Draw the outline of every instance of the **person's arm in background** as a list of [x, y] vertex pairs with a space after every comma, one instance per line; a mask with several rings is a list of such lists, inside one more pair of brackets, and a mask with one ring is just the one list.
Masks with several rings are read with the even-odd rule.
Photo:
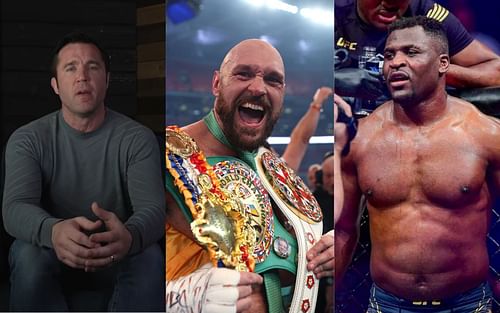
[[[356, 145], [351, 145], [350, 152], [345, 156], [341, 156], [341, 150], [335, 148], [335, 155], [342, 158], [340, 164], [342, 169], [341, 174], [343, 193], [343, 202], [342, 209], [338, 212], [334, 209], [335, 222], [334, 226], [335, 232], [335, 285], [339, 284], [350, 263], [358, 241], [359, 235], [359, 225], [362, 211], [360, 207], [361, 191], [358, 185], [358, 180], [356, 167], [353, 159], [356, 152]], [[344, 104], [337, 96], [333, 100], [343, 108]], [[339, 144], [341, 139], [339, 133], [335, 145]], [[337, 197], [337, 183], [335, 185], [334, 197]]]
[[426, 13], [426, 16], [437, 19], [440, 16], [445, 16], [442, 25], [448, 38], [449, 52], [451, 64], [446, 75], [446, 80], [448, 85], [458, 88], [476, 88], [500, 85], [500, 61], [499, 56], [477, 40], [468, 32], [460, 20], [452, 13], [445, 8], [438, 4], [434, 4]]
[[341, 171], [341, 154], [348, 140], [347, 125], [337, 121], [339, 107], [350, 117], [352, 116], [351, 107], [339, 96], [334, 93], [334, 135], [335, 137], [334, 154], [334, 226], [340, 215], [343, 206], [344, 194]]
[[311, 138], [316, 130], [321, 112], [324, 101], [333, 93], [332, 88], [328, 87], [319, 87], [317, 90], [307, 111], [297, 124], [291, 133], [290, 142], [287, 146], [281, 158], [295, 171], [298, 171], [301, 162], [304, 156], [308, 146], [310, 138]]
[[[355, 167], [352, 161], [342, 162], [342, 168], [343, 172], [339, 174], [340, 166], [340, 156], [343, 149], [349, 138], [345, 124], [343, 128], [337, 125], [336, 141], [335, 145], [339, 144], [339, 148], [335, 147], [334, 158], [334, 201], [336, 197], [343, 202], [343, 206], [339, 213], [335, 212], [335, 208], [339, 208], [340, 203], [334, 202], [334, 211], [335, 233], [333, 235], [333, 230], [327, 233], [308, 251], [307, 256], [308, 262], [307, 266], [308, 270], [313, 270], [317, 277], [326, 277], [334, 275], [336, 282], [340, 281], [352, 258], [359, 236], [359, 222], [361, 214], [359, 203], [361, 197], [361, 193], [358, 187]], [[339, 96], [334, 95], [334, 118], [336, 119], [338, 115], [338, 106], [340, 106], [348, 116], [352, 115], [348, 104], [342, 100]], [[346, 188], [338, 187], [344, 189], [344, 193], [337, 191], [337, 179], [341, 179], [343, 184]], [[335, 156], [337, 156], [338, 168], [335, 168]], [[348, 153], [347, 157], [349, 160], [350, 156]]]
[[461, 88], [473, 88], [493, 86], [500, 86], [500, 57], [483, 44], [476, 40], [473, 40], [469, 45], [459, 52], [451, 57], [451, 64], [447, 73], [447, 84], [454, 87]]
[[359, 205], [361, 197], [361, 193], [357, 185], [357, 179], [356, 172], [352, 163], [346, 160], [342, 160], [342, 176], [344, 191], [343, 206], [334, 227], [335, 231], [335, 283], [338, 287], [350, 263], [356, 247], [359, 237], [359, 225], [361, 214], [362, 213]]

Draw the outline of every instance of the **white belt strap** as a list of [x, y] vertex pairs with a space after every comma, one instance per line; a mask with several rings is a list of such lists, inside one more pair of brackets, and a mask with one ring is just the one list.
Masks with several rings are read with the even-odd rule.
[[[312, 221], [297, 215], [274, 188], [267, 178], [266, 170], [262, 167], [261, 158], [264, 153], [272, 153], [264, 148], [260, 148], [256, 158], [257, 171], [266, 189], [290, 223], [295, 233], [298, 247], [297, 256], [297, 275], [296, 275], [294, 292], [289, 312], [298, 313], [307, 313], [314, 312], [316, 304], [319, 281], [315, 276], [313, 272], [307, 270], [307, 263], [306, 252], [321, 238], [322, 232], [322, 221]], [[298, 184], [303, 184], [302, 180], [292, 172], [294, 179], [298, 179]]]

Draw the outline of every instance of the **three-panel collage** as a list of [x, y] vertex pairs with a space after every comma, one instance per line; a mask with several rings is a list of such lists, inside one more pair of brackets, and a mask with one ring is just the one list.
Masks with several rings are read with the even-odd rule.
[[26, 0], [1, 2], [1, 121], [0, 312], [20, 311], [67, 312], [272, 313], [500, 313], [500, 22], [498, 1], [442, 0]]

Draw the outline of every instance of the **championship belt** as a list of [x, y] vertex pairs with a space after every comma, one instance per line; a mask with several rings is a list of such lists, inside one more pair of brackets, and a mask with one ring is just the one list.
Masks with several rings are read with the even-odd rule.
[[278, 157], [269, 150], [265, 148], [260, 148], [255, 159], [258, 173], [262, 182], [272, 198], [293, 228], [295, 233], [298, 246], [297, 259], [297, 268], [294, 292], [289, 312], [300, 312], [307, 313], [315, 310], [319, 280], [315, 276], [313, 272], [307, 270], [307, 265], [306, 252], [322, 237], [322, 212], [315, 198], [299, 176], [298, 176]]
[[274, 233], [272, 208], [270, 198], [259, 177], [249, 166], [235, 159], [230, 159], [217, 162], [214, 166], [214, 172], [219, 180], [221, 188], [225, 189], [228, 193], [237, 198], [245, 213], [248, 219], [247, 222], [252, 230], [255, 234], [255, 244], [253, 252], [253, 257], [257, 263], [263, 262], [269, 255]]
[[[167, 168], [173, 179], [173, 188], [178, 190], [180, 195], [173, 195], [188, 218], [189, 212], [193, 218], [192, 231], [198, 243], [207, 248], [214, 264], [222, 262], [227, 268], [234, 268], [239, 271], [254, 271], [262, 273], [275, 269], [281, 269], [296, 274], [295, 288], [289, 312], [313, 312], [315, 307], [318, 283], [312, 272], [306, 272], [306, 252], [320, 238], [322, 229], [322, 214], [315, 199], [300, 179], [282, 161], [267, 150], [261, 149], [256, 159], [258, 173], [237, 159], [230, 157], [209, 157], [211, 166], [200, 150], [194, 140], [177, 127], [167, 127], [166, 158]], [[274, 218], [269, 193], [291, 224], [297, 236], [297, 240], [285, 230], [278, 220]]]
[[206, 248], [214, 265], [220, 262], [226, 267], [235, 269], [239, 271], [254, 271], [256, 262], [262, 262], [269, 253], [273, 235], [273, 218], [270, 200], [256, 173], [246, 165], [235, 160], [219, 162], [215, 166], [211, 166], [192, 138], [177, 127], [173, 126], [166, 129], [166, 164], [176, 186], [192, 216], [191, 229], [194, 236], [198, 243]]

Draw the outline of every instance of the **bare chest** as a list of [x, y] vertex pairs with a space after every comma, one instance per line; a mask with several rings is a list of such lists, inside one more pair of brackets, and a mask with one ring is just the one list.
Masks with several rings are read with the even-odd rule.
[[463, 205], [468, 201], [476, 201], [485, 186], [485, 179], [487, 163], [480, 151], [471, 138], [460, 132], [447, 131], [438, 133], [423, 133], [415, 131], [406, 133], [388, 133], [378, 136], [366, 143], [357, 163], [358, 178], [361, 189], [371, 203], [379, 207], [388, 207], [405, 201], [416, 202], [427, 202], [446, 207], [454, 206], [459, 202]]

